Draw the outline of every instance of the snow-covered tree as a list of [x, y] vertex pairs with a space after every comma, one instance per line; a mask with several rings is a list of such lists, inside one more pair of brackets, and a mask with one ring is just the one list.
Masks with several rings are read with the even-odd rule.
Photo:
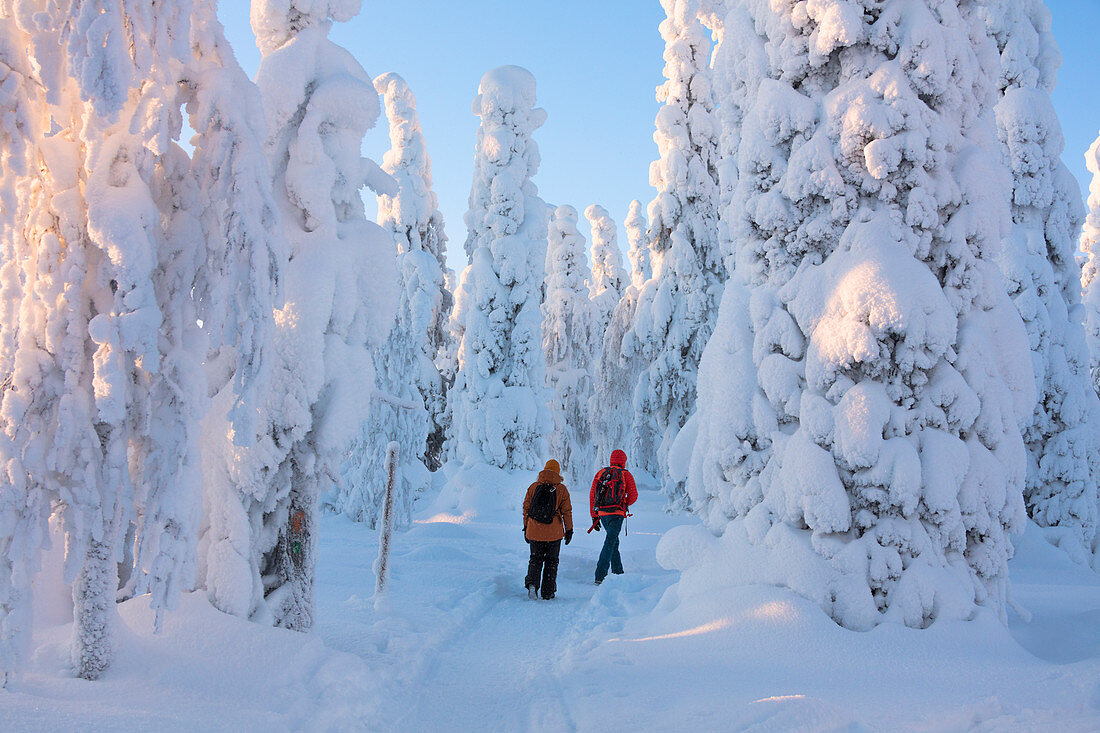
[[381, 112], [371, 79], [352, 56], [327, 38], [332, 22], [350, 20], [359, 10], [359, 0], [334, 0], [322, 3], [257, 0], [252, 7], [252, 23], [263, 58], [257, 78], [269, 131], [265, 150], [275, 178], [275, 196], [289, 239], [289, 261], [285, 273], [285, 304], [276, 312], [275, 359], [271, 383], [253, 442], [231, 441], [230, 399], [220, 392], [207, 427], [219, 459], [207, 462], [207, 522], [205, 585], [214, 604], [228, 612], [303, 631], [312, 625], [315, 528], [318, 497], [337, 478], [342, 452], [369, 415], [371, 391], [361, 386], [375, 383], [370, 350], [384, 338], [392, 322], [395, 295], [392, 240], [366, 218], [359, 190], [364, 184], [380, 192], [395, 194], [392, 179], [359, 153], [362, 138]]
[[1097, 486], [1100, 479], [1099, 401], [1090, 379], [1080, 296], [1081, 271], [1076, 261], [1077, 232], [1083, 217], [1078, 184], [1060, 158], [1065, 144], [1051, 98], [1060, 58], [1051, 30], [1051, 15], [1041, 0], [983, 0], [977, 9], [1000, 52], [999, 100], [995, 111], [1005, 164], [1013, 172], [1012, 227], [999, 260], [1008, 290], [1027, 328], [1038, 396], [1033, 417], [1024, 435], [1030, 456], [1024, 494], [1029, 514], [1038, 524], [1068, 532], [1077, 554], [1090, 547], [1098, 525]]
[[398, 196], [379, 196], [379, 225], [394, 231], [399, 253], [398, 267], [412, 313], [409, 332], [416, 335], [421, 354], [414, 376], [432, 421], [424, 459], [427, 467], [434, 471], [441, 465], [443, 444], [446, 433], [446, 392], [450, 384], [439, 369], [451, 347], [447, 322], [453, 307], [453, 296], [446, 283], [446, 238], [443, 220], [432, 185], [431, 165], [417, 115], [415, 98], [401, 77], [391, 72], [375, 79], [375, 86], [383, 96], [389, 122], [391, 148], [384, 157], [383, 169], [395, 177], [398, 185]]
[[543, 354], [540, 304], [547, 234], [547, 211], [531, 179], [540, 162], [537, 146], [530, 136], [546, 120], [545, 110], [535, 107], [535, 79], [528, 71], [512, 65], [491, 70], [482, 79], [472, 109], [481, 119], [475, 153], [474, 179], [465, 221], [469, 232], [465, 247], [471, 259], [457, 287], [451, 326], [457, 345], [457, 373], [449, 402], [452, 416], [450, 455], [463, 464], [488, 464], [506, 470], [531, 470], [545, 461], [545, 437], [551, 425], [545, 390], [546, 362]]
[[[657, 116], [654, 137], [661, 156], [650, 168], [650, 182], [659, 192], [649, 208], [653, 277], [642, 289], [633, 326], [628, 337], [629, 345], [648, 365], [638, 381], [634, 400], [633, 453], [644, 469], [656, 476], [667, 476], [669, 453], [676, 435], [695, 407], [696, 369], [712, 329], [724, 275], [718, 223], [718, 127], [714, 115], [714, 100], [707, 72], [711, 44], [698, 17], [698, 0], [661, 0], [668, 17], [659, 26], [666, 43], [664, 74], [667, 80], [658, 90], [658, 100], [664, 103]], [[670, 508], [683, 509], [688, 504], [681, 482], [663, 480]]]
[[635, 199], [630, 203], [627, 216], [624, 222], [629, 247], [628, 252], [628, 258], [631, 266], [630, 281], [633, 286], [640, 290], [645, 283], [653, 275], [650, 260], [650, 253], [646, 236], [648, 224], [640, 202]]
[[1001, 163], [995, 134], [996, 44], [968, 15], [973, 3], [948, 0], [883, 3], [872, 13], [842, 0], [827, 0], [805, 6], [745, 3], [767, 60], [748, 84], [732, 210], [737, 276], [727, 284], [714, 337], [704, 356], [689, 490], [706, 524], [734, 545], [743, 537], [760, 561], [732, 571], [792, 588], [819, 603], [838, 623], [861, 630], [887, 619], [922, 628], [939, 618], [969, 618], [978, 604], [1003, 613], [1012, 534], [1023, 527], [1026, 454], [1021, 434], [1034, 406], [1034, 384], [1023, 323], [1010, 301], [995, 263], [1011, 222], [1011, 180]]
[[[139, 573], [132, 576], [142, 592], [150, 592], [157, 623], [180, 589], [189, 586], [194, 565], [194, 521], [198, 498], [197, 422], [205, 403], [200, 334], [192, 294], [199, 285], [205, 250], [197, 228], [195, 187], [189, 177], [190, 160], [178, 143], [181, 130], [179, 72], [190, 62], [190, 4], [177, 2], [147, 8], [132, 4], [28, 7], [0, 6], [9, 41], [22, 34], [19, 51], [34, 59], [36, 97], [33, 114], [41, 124], [35, 175], [22, 181], [27, 197], [17, 222], [21, 289], [15, 359], [2, 410], [6, 436], [3, 494], [22, 495], [24, 527], [41, 540], [48, 504], [58, 505], [66, 543], [66, 581], [71, 583], [74, 604], [73, 665], [79, 677], [95, 678], [111, 663], [118, 557], [123, 530], [132, 521], [137, 527]], [[24, 576], [35, 564], [34, 541], [21, 548]], [[11, 310], [18, 287], [8, 278], [6, 305]]]
[[591, 247], [592, 266], [590, 284], [591, 297], [596, 321], [593, 332], [598, 340], [601, 337], [609, 322], [612, 314], [629, 283], [628, 276], [622, 265], [622, 258], [617, 239], [617, 228], [606, 209], [598, 205], [591, 205], [585, 209], [585, 217], [590, 222], [592, 240]]
[[549, 224], [546, 270], [546, 297], [542, 307], [543, 318], [542, 331], [547, 368], [547, 385], [550, 391], [553, 429], [548, 438], [548, 456], [559, 461], [568, 485], [582, 486], [595, 461], [593, 438], [590, 428], [589, 405], [593, 395], [592, 370], [593, 346], [598, 338], [594, 304], [589, 295], [588, 270], [584, 238], [577, 230], [578, 216], [573, 206], [558, 206]]
[[650, 277], [649, 252], [645, 239], [647, 226], [640, 202], [634, 199], [630, 205], [625, 225], [630, 248], [628, 254], [631, 265], [630, 282], [616, 305], [597, 345], [595, 357], [595, 390], [590, 409], [597, 462], [607, 461], [612, 450], [631, 448], [631, 401], [639, 375], [644, 365], [636, 353], [624, 349], [624, 338], [632, 326], [641, 288]]
[[380, 392], [425, 405], [423, 409], [407, 409], [379, 400], [349, 451], [341, 486], [325, 503], [353, 518], [377, 527], [386, 477], [386, 445], [391, 440], [399, 443], [399, 493], [396, 502], [398, 521], [409, 521], [414, 495], [426, 488], [430, 478], [426, 471], [439, 468], [445, 428], [445, 396], [448, 383], [441, 372], [450, 348], [446, 322], [454, 301], [445, 284], [445, 235], [432, 184], [430, 162], [417, 116], [415, 99], [404, 80], [395, 73], [386, 73], [373, 81], [384, 101], [389, 122], [391, 148], [384, 157], [383, 167], [397, 182], [397, 196], [379, 195], [379, 225], [392, 233], [396, 247], [399, 278], [399, 297], [396, 320], [385, 343], [375, 352], [374, 363]]
[[[4, 380], [1, 394], [6, 394], [14, 383], [23, 287], [21, 259], [33, 253], [27, 236], [35, 231], [26, 226], [28, 213], [42, 194], [32, 189], [37, 182], [32, 173], [37, 152], [35, 144], [40, 135], [40, 98], [27, 52], [29, 40], [14, 18], [8, 3], [0, 1], [0, 165], [5, 173], [0, 180], [0, 351], [0, 379]], [[0, 459], [3, 467], [0, 473], [0, 544], [0, 689], [5, 686], [26, 654], [31, 630], [31, 581], [37, 571], [39, 554], [46, 537], [46, 520], [52, 495], [45, 489], [26, 480], [18, 460], [12, 460], [11, 427], [6, 411], [0, 413], [6, 431], [0, 437]], [[24, 368], [19, 375], [23, 384], [30, 370]]]

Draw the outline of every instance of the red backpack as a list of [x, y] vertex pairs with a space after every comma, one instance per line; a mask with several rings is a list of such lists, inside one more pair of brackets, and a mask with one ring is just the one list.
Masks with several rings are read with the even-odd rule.
[[603, 511], [608, 512], [626, 511], [627, 507], [626, 503], [627, 497], [626, 486], [622, 476], [624, 468], [611, 466], [601, 470], [597, 483], [595, 495], [594, 507], [597, 512]]

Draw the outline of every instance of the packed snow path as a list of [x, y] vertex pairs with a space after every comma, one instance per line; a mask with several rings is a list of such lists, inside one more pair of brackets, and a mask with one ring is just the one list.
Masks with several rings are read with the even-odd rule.
[[529, 601], [522, 585], [528, 559], [517, 510], [463, 515], [419, 507], [413, 526], [395, 535], [390, 592], [376, 610], [372, 565], [377, 553], [377, 533], [338, 516], [321, 520], [316, 634], [298, 634], [222, 614], [211, 607], [201, 592], [187, 595], [156, 636], [146, 597], [122, 603], [119, 656], [100, 682], [73, 679], [68, 659], [71, 625], [57, 613], [67, 605], [47, 598], [26, 677], [0, 695], [0, 730], [147, 730], [594, 731], [686, 730], [817, 731], [1100, 731], [1100, 575], [1073, 563], [1032, 525], [1017, 541], [1011, 568], [1015, 600], [1032, 618], [1012, 613], [1008, 631], [988, 613], [968, 622], [943, 622], [921, 631], [886, 623], [864, 634], [839, 628], [812, 603], [779, 587], [734, 585], [718, 571], [696, 582], [659, 567], [654, 556], [661, 533], [694, 519], [664, 515], [662, 495], [643, 490], [623, 542], [624, 574], [593, 586], [593, 566], [604, 535], [587, 533], [583, 493], [574, 491], [577, 535], [562, 551], [557, 598]]
[[575, 539], [562, 549], [556, 599], [528, 600], [523, 585], [528, 553], [516, 511], [467, 516], [422, 511], [413, 527], [395, 536], [391, 591], [377, 612], [372, 597], [376, 534], [342, 519], [328, 517], [322, 524], [318, 632], [328, 645], [365, 659], [378, 690], [370, 719], [381, 729], [403, 731], [792, 730], [1100, 730], [1100, 576], [1073, 564], [1031, 529], [1018, 543], [1015, 597], [1035, 618], [1010, 617], [1011, 634], [991, 615], [966, 623], [942, 623], [922, 632], [887, 623], [866, 634], [844, 630], [825, 617], [815, 605], [786, 591], [767, 587], [731, 587], [718, 576], [704, 589], [673, 586], [680, 574], [663, 570], [654, 559], [661, 533], [692, 518], [665, 515], [660, 493], [642, 490], [622, 546], [625, 574], [593, 585], [594, 566], [604, 535], [587, 533], [585, 497], [574, 491]]
[[377, 614], [373, 605], [373, 553], [351, 552], [352, 546], [362, 539], [363, 529], [339, 519], [326, 520], [319, 572], [319, 632], [328, 645], [372, 659], [381, 653], [395, 656], [382, 672], [394, 686], [378, 708], [378, 719], [401, 730], [578, 730], [570, 710], [575, 691], [567, 692], [562, 683], [593, 630], [619, 630], [630, 614], [650, 609], [677, 575], [657, 566], [654, 549], [662, 531], [678, 522], [661, 511], [663, 499], [654, 492], [643, 492], [620, 544], [626, 575], [609, 577], [601, 587], [594, 586], [594, 567], [604, 536], [602, 532], [587, 533], [587, 492], [573, 499], [576, 530], [572, 544], [562, 547], [556, 598], [530, 600], [523, 586], [528, 552], [515, 511], [471, 518], [445, 513], [419, 519], [411, 529], [395, 536], [391, 590]]

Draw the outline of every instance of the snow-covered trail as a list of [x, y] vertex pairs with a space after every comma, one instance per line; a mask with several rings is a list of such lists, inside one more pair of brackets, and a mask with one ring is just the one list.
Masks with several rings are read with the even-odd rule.
[[[562, 550], [557, 597], [553, 601], [528, 600], [522, 585], [529, 551], [521, 536], [518, 510], [461, 514], [423, 508], [413, 526], [395, 535], [392, 586], [381, 607], [375, 606], [372, 564], [377, 553], [377, 533], [338, 516], [324, 516], [320, 524], [316, 633], [304, 635], [221, 614], [199, 592], [188, 594], [155, 635], [147, 597], [122, 603], [118, 659], [100, 681], [72, 679], [68, 658], [71, 625], [61, 617], [39, 631], [27, 675], [0, 696], [0, 731], [78, 730], [391, 731], [594, 731], [682, 730], [823, 731], [1100, 731], [1100, 575], [1073, 563], [1033, 525], [1018, 539], [1012, 566], [1014, 597], [1026, 615], [1010, 614], [1008, 630], [989, 612], [969, 622], [943, 622], [921, 631], [886, 622], [868, 633], [840, 629], [815, 604], [780, 587], [738, 585], [719, 568], [691, 577], [659, 568], [655, 552], [662, 533], [694, 519], [664, 515], [659, 493], [643, 491], [623, 542], [624, 575], [591, 584], [602, 534], [587, 535], [583, 496], [578, 499], [576, 539]], [[511, 501], [512, 479], [498, 478], [500, 505]]]
[[[574, 497], [576, 533], [572, 544], [562, 547], [556, 597], [549, 601], [529, 599], [523, 587], [529, 549], [522, 537], [518, 512], [466, 518], [446, 514], [423, 518], [394, 539], [393, 584], [384, 606], [376, 613], [372, 603], [374, 545], [363, 543], [376, 535], [336, 518], [327, 518], [320, 546], [318, 631], [328, 645], [372, 660], [386, 654], [382, 675], [389, 677], [376, 718], [395, 730], [517, 730], [570, 731], [579, 729], [571, 711], [573, 700], [586, 694], [583, 689], [566, 692], [564, 679], [574, 671], [573, 665], [591, 646], [592, 632], [618, 629], [639, 605], [651, 608], [676, 575], [657, 566], [654, 549], [661, 533], [677, 521], [662, 512], [663, 498], [656, 492], [642, 492], [621, 547], [626, 575], [609, 577], [601, 587], [594, 586], [594, 568], [604, 534], [587, 532], [586, 496]], [[623, 603], [624, 590], [633, 602]]]

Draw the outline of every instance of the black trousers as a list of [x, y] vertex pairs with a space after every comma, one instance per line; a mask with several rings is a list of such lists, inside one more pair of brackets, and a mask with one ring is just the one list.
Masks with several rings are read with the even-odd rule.
[[556, 578], [559, 561], [561, 540], [547, 541], [530, 541], [530, 557], [528, 571], [525, 581], [525, 587], [533, 587], [537, 590], [541, 589], [542, 598], [552, 597], [556, 591]]

